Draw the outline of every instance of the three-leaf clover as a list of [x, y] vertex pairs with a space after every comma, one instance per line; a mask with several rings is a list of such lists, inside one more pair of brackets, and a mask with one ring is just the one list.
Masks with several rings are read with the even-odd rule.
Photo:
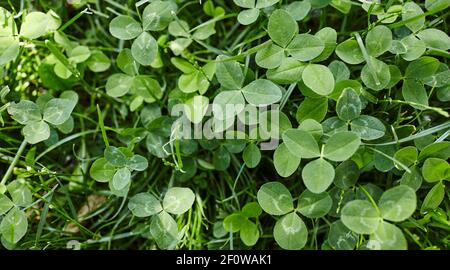
[[260, 14], [260, 9], [266, 8], [271, 6], [280, 1], [278, 0], [233, 0], [235, 4], [243, 8], [247, 9], [242, 11], [238, 14], [238, 22], [242, 24], [243, 25], [249, 25], [255, 22], [258, 18]]
[[248, 203], [243, 207], [241, 211], [232, 214], [227, 216], [223, 221], [223, 226], [226, 231], [235, 233], [236, 232], [240, 232], [240, 237], [243, 243], [248, 246], [252, 246], [255, 245], [259, 238], [260, 234], [258, 227], [255, 223], [250, 220], [250, 218], [255, 218], [257, 222], [260, 215], [261, 215], [262, 211], [260, 206], [255, 202], [251, 202], [253, 203]]

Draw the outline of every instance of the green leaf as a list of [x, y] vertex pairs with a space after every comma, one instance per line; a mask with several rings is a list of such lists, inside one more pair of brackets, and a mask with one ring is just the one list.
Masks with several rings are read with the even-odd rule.
[[359, 167], [358, 166], [354, 161], [350, 160], [346, 160], [336, 167], [335, 173], [334, 184], [338, 187], [344, 190], [348, 189], [354, 186], [356, 183], [360, 175]]
[[275, 4], [276, 3], [277, 3], [281, 0], [257, 0], [256, 7], [260, 9], [269, 7]]
[[383, 62], [371, 56], [370, 58], [371, 65], [366, 64], [361, 71], [361, 78], [365, 85], [372, 90], [379, 91], [385, 88], [389, 83], [391, 79], [391, 75], [389, 70], [389, 66]]
[[134, 195], [130, 200], [128, 204], [128, 209], [132, 212], [134, 216], [139, 217], [147, 217], [158, 214], [159, 213], [163, 210], [161, 204], [158, 199], [154, 196], [148, 193], [141, 193]]
[[226, 61], [226, 57], [222, 56], [218, 56], [217, 59], [219, 61], [217, 65], [216, 75], [217, 79], [221, 85], [224, 89], [235, 90], [240, 90], [244, 81], [244, 75], [240, 66], [237, 61]]
[[416, 162], [418, 157], [418, 151], [416, 147], [412, 146], [408, 146], [399, 150], [395, 153], [394, 158], [397, 161], [394, 161], [395, 166], [400, 170], [404, 170], [401, 165], [408, 167], [408, 168]]
[[234, 3], [239, 6], [243, 8], [254, 8], [255, 6], [255, 0], [233, 0]]
[[418, 167], [416, 166], [414, 166], [410, 168], [410, 172], [405, 171], [401, 179], [400, 180], [400, 184], [402, 185], [406, 185], [412, 188], [416, 191], [421, 187], [423, 180], [422, 175]]
[[142, 171], [146, 170], [148, 166], [148, 162], [146, 158], [142, 156], [138, 155], [134, 155], [127, 161], [127, 165], [131, 170]]
[[333, 53], [336, 47], [337, 43], [337, 34], [336, 30], [330, 27], [325, 27], [321, 29], [314, 35], [314, 36], [318, 38], [323, 42], [324, 42], [325, 47], [321, 54], [317, 57], [312, 60], [315, 62], [321, 62], [329, 58]]
[[445, 195], [445, 186], [442, 182], [438, 182], [433, 187], [428, 193], [425, 198], [420, 209], [420, 213], [425, 213], [437, 209], [444, 199]]
[[336, 46], [336, 53], [339, 58], [345, 62], [352, 65], [356, 65], [361, 63], [364, 62], [364, 57], [358, 44], [356, 40], [352, 39], [349, 39], [345, 41]]
[[[423, 110], [426, 108], [423, 106], [428, 106], [429, 102], [428, 101], [428, 95], [423, 84], [416, 80], [412, 79], [407, 79], [403, 82], [402, 93], [403, 97], [405, 101], [410, 102], [418, 105], [410, 105], [419, 110]], [[422, 106], [419, 105], [424, 105]]]
[[137, 62], [143, 66], [147, 66], [151, 65], [154, 61], [157, 55], [158, 51], [158, 45], [156, 41], [153, 36], [146, 32], [141, 33], [134, 41], [131, 47], [131, 51], [132, 55]]
[[35, 144], [46, 140], [50, 137], [50, 129], [49, 125], [42, 120], [43, 121], [32, 122], [26, 125], [22, 130], [22, 132], [24, 136], [26, 141], [31, 144]]
[[305, 131], [294, 129], [289, 129], [283, 133], [282, 137], [285, 144], [290, 152], [294, 155], [300, 158], [307, 158], [305, 159], [320, 157], [320, 150], [317, 142], [311, 134]]
[[187, 188], [173, 187], [168, 190], [163, 200], [163, 207], [166, 212], [173, 214], [179, 215], [184, 213], [188, 211], [192, 206], [195, 200], [195, 194], [191, 189]]
[[1, 193], [0, 194], [0, 215], [3, 215], [9, 211], [14, 205], [14, 203], [5, 195]]
[[115, 173], [116, 170], [114, 166], [108, 162], [106, 158], [99, 158], [93, 163], [90, 169], [90, 176], [95, 180], [99, 182], [105, 183], [111, 181]]
[[248, 218], [256, 218], [262, 214], [262, 210], [258, 203], [256, 202], [250, 202], [252, 203], [248, 203], [242, 208], [241, 213], [243, 215]]
[[362, 108], [362, 104], [360, 99], [357, 93], [351, 88], [345, 88], [338, 100], [336, 106], [336, 111], [339, 118], [344, 121], [349, 121], [359, 117], [361, 113]]
[[376, 231], [371, 235], [368, 244], [370, 249], [383, 250], [407, 250], [407, 242], [401, 230], [396, 226], [389, 223], [382, 221]]
[[240, 231], [242, 227], [246, 220], [246, 218], [239, 213], [234, 213], [224, 218], [226, 219], [223, 220], [223, 226], [226, 231], [234, 233]]
[[61, 125], [69, 119], [72, 112], [76, 104], [77, 103], [67, 99], [59, 98], [55, 98], [47, 102], [43, 110], [43, 119], [47, 122], [53, 125]]
[[273, 42], [282, 47], [286, 48], [287, 46], [298, 32], [299, 31], [297, 22], [292, 17], [287, 11], [278, 9], [273, 12], [269, 18], [268, 27], [268, 33]]
[[422, 149], [422, 150], [419, 155], [419, 160], [423, 161], [424, 160], [430, 157], [434, 157], [443, 159], [447, 159], [450, 158], [450, 142], [446, 141], [441, 141], [443, 142], [436, 142], [429, 145]]
[[360, 136], [364, 140], [374, 140], [382, 137], [385, 135], [386, 129], [383, 123], [377, 118], [371, 116], [363, 115], [351, 121], [351, 130]]
[[243, 155], [243, 159], [245, 163], [248, 168], [254, 168], [260, 163], [261, 157], [261, 153], [259, 149], [255, 144], [251, 143], [244, 149]]
[[110, 22], [109, 29], [110, 33], [115, 37], [122, 40], [130, 40], [135, 38], [141, 34], [142, 32], [142, 28], [140, 24], [135, 20], [132, 17], [124, 15], [121, 15], [116, 17]]
[[242, 224], [240, 231], [240, 237], [243, 243], [247, 246], [254, 246], [257, 242], [259, 238], [259, 231], [257, 225], [252, 222], [248, 220], [245, 220]]
[[308, 87], [316, 93], [323, 96], [328, 95], [333, 91], [335, 84], [333, 75], [329, 69], [325, 66], [317, 64], [311, 64], [306, 66], [302, 74], [302, 79], [306, 86]]
[[291, 153], [285, 143], [281, 143], [277, 148], [274, 153], [273, 160], [275, 168], [278, 174], [283, 177], [288, 177], [292, 175], [297, 169], [300, 164], [301, 158]]
[[285, 7], [285, 8], [296, 21], [300, 21], [304, 19], [308, 14], [311, 9], [311, 3], [308, 1], [294, 1]]
[[401, 43], [406, 50], [405, 52], [401, 53], [401, 57], [407, 61], [411, 61], [415, 60], [420, 57], [424, 54], [426, 50], [426, 46], [424, 42], [422, 40], [418, 39], [412, 34], [401, 40]]
[[177, 224], [173, 218], [167, 213], [167, 212], [163, 211], [157, 215], [151, 217], [151, 221], [150, 228], [150, 233], [160, 249], [174, 249], [178, 241], [178, 229]]
[[309, 218], [317, 218], [322, 217], [328, 214], [331, 209], [332, 205], [332, 199], [329, 194], [325, 192], [316, 194], [306, 189], [299, 197], [298, 202], [297, 211], [303, 215]]
[[432, 28], [428, 28], [430, 29], [425, 29], [417, 33], [417, 37], [418, 37], [425, 43], [427, 47], [432, 48], [438, 49], [446, 51], [450, 49], [450, 37], [444, 32], [438, 29]]
[[110, 146], [106, 148], [104, 152], [104, 155], [107, 161], [112, 165], [118, 167], [122, 167], [126, 165], [128, 159], [126, 155], [118, 148], [113, 146]]
[[318, 121], [316, 122], [321, 122], [325, 117], [328, 111], [328, 99], [324, 97], [320, 98], [312, 98], [306, 97], [301, 103], [296, 113], [296, 118], [299, 123], [301, 123], [306, 120], [308, 119], [312, 119]]
[[317, 37], [309, 34], [300, 34], [295, 36], [288, 46], [287, 49], [288, 54], [297, 60], [302, 61], [309, 61], [319, 56], [323, 52], [325, 45], [323, 41]]
[[300, 130], [305, 131], [311, 134], [316, 140], [320, 140], [323, 134], [323, 128], [321, 124], [315, 120], [311, 119], [306, 119], [306, 120], [302, 122], [298, 128]]
[[107, 94], [112, 97], [121, 97], [125, 95], [129, 92], [131, 84], [133, 83], [133, 77], [121, 73], [117, 73], [112, 75], [107, 79], [106, 86], [105, 86]]
[[[132, 76], [136, 75], [139, 67], [140, 65], [136, 61], [132, 55], [131, 50], [127, 48], [124, 48], [119, 54], [117, 57], [116, 61], [118, 68], [126, 74]], [[115, 82], [111, 85], [114, 86]]]
[[347, 203], [342, 209], [341, 215], [341, 219], [345, 226], [350, 229], [354, 232], [360, 234], [371, 234], [375, 232], [382, 221], [382, 218], [378, 214], [377, 210], [369, 201], [363, 200], [354, 200]]
[[263, 210], [267, 213], [271, 215], [284, 215], [294, 210], [293, 203], [293, 199], [289, 191], [282, 183], [276, 182], [270, 182], [261, 186], [257, 194], [257, 199], [259, 204]]
[[333, 60], [328, 66], [334, 77], [336, 82], [348, 80], [350, 77], [350, 71], [347, 66], [344, 62], [337, 60]]
[[366, 36], [365, 43], [368, 54], [374, 57], [378, 57], [390, 49], [392, 44], [392, 34], [391, 30], [387, 27], [383, 25], [378, 25], [371, 29]]
[[21, 180], [16, 180], [11, 182], [7, 185], [7, 189], [12, 199], [13, 203], [17, 206], [26, 207], [32, 204], [32, 195], [31, 191], [26, 184], [23, 179], [19, 179]]
[[170, 23], [175, 16], [171, 15], [177, 11], [177, 7], [176, 3], [171, 0], [165, 1], [155, 0], [157, 1], [153, 1], [148, 5], [145, 8], [142, 15], [143, 29], [146, 31], [160, 31], [165, 29]]
[[291, 213], [286, 215], [277, 221], [274, 227], [273, 235], [276, 241], [281, 248], [289, 250], [299, 250], [303, 248], [306, 244], [308, 235], [308, 231], [305, 224], [299, 216], [295, 213]]
[[[408, 2], [403, 5], [402, 16], [402, 20], [405, 21], [411, 19], [424, 13], [420, 6], [413, 2]], [[406, 25], [412, 32], [416, 32], [422, 28], [424, 26], [425, 22], [425, 17], [420, 17], [422, 18], [417, 18], [410, 22], [406, 23]]]
[[408, 186], [404, 185], [400, 185], [390, 189], [384, 192], [381, 197], [378, 203], [379, 209], [381, 214], [384, 219], [395, 222], [399, 222], [404, 220], [410, 217], [414, 212], [416, 208], [416, 195], [414, 190]]
[[148, 103], [151, 103], [162, 98], [163, 94], [163, 92], [159, 83], [159, 82], [148, 75], [138, 75], [133, 78], [133, 83], [132, 81], [131, 89], [132, 93], [141, 97]]
[[86, 63], [89, 69], [94, 72], [102, 72], [107, 70], [111, 66], [111, 62], [110, 60], [103, 52], [95, 50], [96, 51], [92, 51], [92, 53]]
[[122, 168], [118, 170], [117, 170], [113, 177], [112, 182], [113, 187], [117, 190], [121, 190], [125, 188], [130, 184], [131, 178], [131, 173], [129, 169], [127, 168]]
[[237, 19], [240, 24], [245, 25], [249, 25], [255, 22], [258, 18], [260, 13], [259, 9], [255, 8], [251, 8], [253, 9], [244, 10], [239, 13]]
[[330, 137], [325, 146], [323, 152], [324, 157], [333, 161], [344, 161], [350, 158], [358, 149], [361, 143], [361, 141], [358, 135], [352, 132], [342, 132], [336, 133]]
[[422, 174], [425, 180], [430, 183], [439, 181], [444, 180], [450, 180], [450, 164], [445, 160], [438, 158], [429, 158], [425, 160], [425, 161], [422, 168]]
[[3, 218], [0, 224], [0, 233], [4, 239], [11, 243], [15, 244], [15, 243], [19, 242], [22, 237], [26, 234], [28, 226], [27, 218], [24, 212], [15, 207], [9, 211], [7, 215]]
[[39, 107], [34, 102], [27, 100], [22, 100], [18, 103], [11, 103], [11, 104], [7, 109], [8, 113], [12, 116], [10, 117], [19, 123], [19, 124], [26, 125], [26, 124], [34, 122], [39, 121], [42, 119], [41, 113]]
[[319, 159], [310, 162], [304, 167], [302, 171], [302, 175], [303, 181], [308, 190], [316, 194], [324, 192], [331, 184], [335, 176], [335, 172], [334, 168], [330, 163], [320, 157]]
[[306, 64], [296, 60], [291, 57], [283, 57], [280, 65], [275, 69], [271, 69], [266, 72], [267, 78], [276, 83], [283, 84], [288, 84], [295, 83], [301, 80], [301, 76]]
[[257, 52], [255, 58], [257, 65], [263, 68], [269, 69], [273, 69], [279, 67], [283, 62], [285, 58], [285, 54], [284, 49], [277, 45], [272, 42], [270, 42], [270, 44], [266, 46]]
[[260, 79], [253, 81], [242, 89], [243, 94], [248, 103], [257, 106], [266, 106], [277, 102], [281, 100], [282, 94], [281, 90], [277, 85], [270, 81], [265, 79]]
[[209, 103], [209, 99], [205, 96], [197, 95], [186, 101], [184, 105], [185, 113], [187, 117], [192, 123], [197, 124], [201, 122], [207, 111]]
[[358, 235], [350, 230], [343, 224], [341, 220], [338, 220], [331, 224], [330, 229], [328, 235], [328, 243], [336, 250], [353, 250], [356, 246], [358, 239]]
[[410, 63], [406, 69], [405, 73], [405, 77], [408, 79], [424, 79], [431, 76], [438, 70], [440, 63], [436, 58], [431, 57], [427, 56], [424, 56]]
[[47, 34], [47, 28], [50, 22], [47, 14], [40, 12], [31, 12], [26, 15], [26, 16], [23, 22], [22, 23], [20, 30], [20, 36], [23, 37], [30, 39], [36, 39]]
[[227, 91], [223, 91], [218, 94], [215, 98], [213, 104], [213, 109], [214, 117], [220, 120], [224, 120], [233, 117], [241, 112], [244, 108], [245, 104], [245, 100], [241, 92], [237, 90], [231, 90]]

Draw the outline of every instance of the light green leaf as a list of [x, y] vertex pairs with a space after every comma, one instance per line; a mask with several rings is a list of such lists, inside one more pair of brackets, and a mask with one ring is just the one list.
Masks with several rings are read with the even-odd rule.
[[285, 54], [284, 49], [277, 45], [271, 42], [270, 43], [270, 44], [266, 46], [257, 52], [255, 58], [257, 65], [263, 68], [269, 69], [273, 69], [278, 67], [281, 65], [285, 58]]
[[282, 98], [282, 93], [280, 89], [277, 85], [270, 81], [265, 79], [260, 79], [253, 81], [242, 89], [243, 94], [248, 103], [257, 106], [266, 106], [278, 102]]
[[107, 161], [112, 165], [118, 167], [122, 167], [126, 165], [128, 159], [126, 155], [118, 148], [113, 146], [108, 146], [104, 151], [104, 155]]
[[296, 113], [296, 118], [299, 123], [301, 123], [306, 120], [308, 119], [312, 119], [318, 122], [321, 122], [325, 117], [328, 111], [328, 100], [326, 97], [320, 98], [312, 98], [306, 97], [301, 103]]
[[132, 55], [131, 50], [127, 48], [124, 48], [119, 54], [117, 57], [116, 61], [118, 68], [126, 74], [132, 76], [136, 75], [139, 67], [140, 65], [136, 61]]
[[337, 56], [345, 62], [352, 65], [356, 65], [361, 63], [364, 62], [364, 57], [358, 44], [356, 40], [352, 39], [349, 39], [345, 41], [336, 46], [336, 52]]
[[39, 142], [47, 140], [50, 136], [50, 129], [49, 125], [42, 120], [43, 121], [39, 121], [28, 123], [22, 130], [22, 132], [24, 136], [26, 141], [31, 144], [35, 144]]
[[3, 215], [9, 211], [14, 205], [14, 203], [5, 195], [1, 193], [0, 194], [0, 215]]
[[224, 120], [233, 117], [241, 112], [244, 108], [245, 104], [245, 100], [241, 92], [237, 90], [231, 90], [227, 91], [223, 91], [218, 94], [215, 98], [213, 104], [213, 109], [214, 117], [220, 120]]
[[142, 32], [142, 28], [140, 24], [135, 20], [132, 17], [124, 15], [121, 15], [116, 17], [110, 22], [109, 29], [110, 33], [115, 37], [122, 40], [130, 40], [135, 38], [141, 34]]
[[336, 111], [339, 118], [344, 121], [349, 121], [359, 117], [361, 113], [362, 108], [362, 104], [358, 94], [351, 88], [345, 88], [338, 100], [336, 106]]
[[[420, 6], [418, 5], [414, 2], [408, 2], [403, 5], [402, 16], [402, 20], [405, 21], [420, 15], [424, 13]], [[406, 25], [412, 32], [416, 32], [422, 28], [424, 26], [425, 22], [425, 17], [420, 17], [422, 18], [416, 18], [416, 19], [412, 21], [407, 23]]]
[[425, 161], [422, 168], [422, 174], [424, 178], [427, 182], [435, 182], [443, 180], [450, 180], [450, 164], [445, 160], [438, 158], [429, 158], [425, 160]]
[[303, 215], [309, 218], [317, 218], [325, 216], [331, 210], [332, 204], [332, 199], [329, 194], [325, 192], [316, 194], [306, 189], [299, 197], [298, 202], [297, 211]]
[[7, 215], [3, 218], [0, 224], [0, 233], [4, 239], [11, 243], [15, 244], [15, 243], [19, 242], [22, 237], [26, 234], [28, 226], [27, 218], [24, 212], [15, 207], [9, 211]]
[[298, 32], [299, 31], [297, 22], [292, 17], [287, 11], [278, 9], [273, 12], [269, 18], [268, 27], [268, 33], [273, 42], [282, 47], [286, 48], [287, 46]]
[[105, 183], [111, 181], [115, 173], [116, 170], [114, 166], [107, 161], [106, 158], [99, 158], [93, 163], [90, 169], [90, 176], [96, 181]]
[[148, 166], [148, 162], [146, 158], [142, 156], [138, 155], [134, 155], [127, 161], [127, 165], [131, 170], [142, 171], [146, 170]]
[[260, 9], [269, 7], [280, 1], [278, 0], [257, 0], [256, 4], [256, 8], [259, 8]]
[[121, 73], [118, 73], [111, 75], [108, 79], [105, 86], [107, 94], [112, 97], [120, 97], [126, 95], [129, 91], [133, 81], [133, 77]]
[[271, 215], [283, 215], [288, 213], [294, 209], [293, 203], [293, 199], [289, 191], [282, 183], [276, 182], [270, 182], [261, 186], [257, 194], [257, 199], [259, 204], [264, 211]]
[[234, 233], [240, 231], [242, 227], [246, 220], [246, 218], [239, 213], [234, 213], [232, 214], [227, 216], [223, 221], [223, 226], [226, 231]]
[[239, 6], [243, 8], [254, 8], [255, 6], [255, 0], [233, 0], [234, 3]]
[[148, 66], [152, 64], [156, 57], [158, 52], [158, 45], [156, 41], [153, 36], [146, 32], [143, 32], [136, 38], [132, 44], [131, 48], [131, 52], [135, 60], [140, 64], [144, 66]]
[[32, 204], [32, 195], [31, 191], [26, 184], [23, 179], [19, 179], [21, 180], [16, 180], [11, 182], [7, 185], [7, 189], [12, 199], [12, 200], [16, 206], [26, 207]]
[[240, 229], [240, 237], [243, 243], [247, 246], [254, 246], [258, 240], [259, 238], [259, 231], [257, 225], [252, 222], [248, 220], [244, 220]]
[[171, 0], [165, 1], [155, 0], [157, 1], [153, 1], [148, 5], [145, 8], [142, 15], [143, 29], [146, 31], [160, 31], [165, 29], [170, 23], [174, 19], [173, 13], [177, 12], [177, 7], [176, 3]]
[[350, 160], [346, 160], [336, 167], [335, 173], [334, 184], [338, 187], [344, 190], [348, 189], [355, 185], [360, 175], [359, 167], [358, 166], [354, 161]]
[[300, 21], [304, 19], [308, 14], [311, 9], [311, 5], [309, 1], [294, 1], [285, 7], [285, 8], [296, 21]]
[[360, 136], [364, 140], [374, 140], [382, 137], [385, 135], [386, 129], [383, 123], [377, 118], [371, 116], [363, 115], [351, 121], [351, 130]]
[[392, 34], [391, 30], [387, 27], [383, 25], [378, 25], [371, 29], [366, 36], [365, 43], [368, 54], [374, 57], [378, 57], [390, 49], [392, 44]]
[[335, 174], [334, 167], [324, 159], [320, 158], [310, 162], [304, 167], [302, 171], [302, 175], [303, 181], [308, 190], [314, 193], [318, 194], [323, 192], [330, 186], [333, 181]]
[[404, 185], [400, 185], [390, 189], [384, 192], [381, 197], [378, 203], [379, 209], [381, 214], [384, 219], [395, 222], [399, 222], [404, 220], [410, 217], [414, 212], [416, 208], [416, 195], [414, 190], [408, 186]]
[[259, 9], [255, 8], [251, 8], [253, 9], [244, 10], [239, 13], [237, 18], [239, 23], [243, 25], [249, 25], [253, 23], [257, 20], [260, 13]]
[[358, 235], [354, 233], [354, 232], [350, 230], [343, 224], [341, 220], [338, 220], [331, 224], [330, 229], [328, 235], [328, 243], [336, 250], [353, 250], [357, 243], [358, 239]]
[[258, 203], [256, 202], [250, 202], [252, 203], [248, 203], [242, 208], [241, 213], [243, 215], [246, 217], [251, 218], [260, 216], [262, 214], [262, 210]]
[[[420, 110], [424, 110], [429, 103], [428, 100], [428, 95], [423, 84], [416, 80], [412, 79], [406, 79], [403, 83], [402, 90], [402, 94], [405, 101], [410, 102], [418, 105], [411, 105], [415, 108]], [[425, 106], [420, 106], [420, 105], [424, 105]]]
[[361, 143], [361, 141], [359, 137], [356, 133], [344, 131], [345, 132], [340, 132], [336, 133], [330, 137], [325, 146], [323, 152], [324, 157], [333, 161], [344, 161], [350, 158], [358, 149]]
[[354, 232], [360, 234], [371, 234], [375, 232], [382, 221], [382, 218], [379, 216], [377, 211], [374, 207], [369, 201], [363, 200], [354, 200], [347, 203], [342, 209], [341, 215], [341, 219], [345, 226], [350, 229]]
[[400, 40], [402, 45], [403, 45], [406, 50], [405, 52], [401, 54], [401, 57], [406, 60], [411, 61], [415, 60], [420, 57], [424, 54], [426, 50], [426, 46], [424, 42], [422, 40], [418, 39], [412, 34]]
[[273, 233], [275, 240], [281, 248], [289, 250], [300, 250], [306, 245], [308, 233], [306, 226], [300, 217], [295, 213], [291, 213], [286, 215], [277, 221], [275, 225]]
[[323, 52], [325, 45], [323, 41], [317, 37], [309, 34], [300, 34], [295, 36], [288, 46], [287, 49], [288, 54], [297, 60], [302, 61], [309, 61], [319, 56]]
[[151, 219], [150, 229], [150, 233], [160, 249], [174, 249], [178, 241], [178, 228], [177, 224], [173, 218], [167, 213], [167, 212], [163, 211], [157, 215], [153, 216]]
[[259, 163], [261, 159], [261, 153], [259, 149], [255, 144], [251, 143], [244, 149], [243, 155], [243, 159], [245, 163], [248, 168], [255, 168]]
[[185, 113], [186, 116], [192, 123], [197, 124], [201, 122], [207, 111], [209, 103], [209, 99], [205, 96], [197, 95], [186, 101], [184, 105]]
[[166, 212], [177, 215], [182, 214], [188, 211], [192, 206], [195, 200], [195, 194], [191, 189], [187, 188], [173, 187], [168, 190], [163, 200], [163, 207]]
[[442, 182], [438, 182], [433, 187], [428, 193], [425, 198], [420, 209], [420, 213], [425, 213], [437, 209], [444, 199], [445, 195], [445, 186]]
[[283, 133], [282, 138], [288, 149], [292, 154], [300, 158], [307, 158], [305, 159], [320, 157], [320, 150], [317, 142], [311, 134], [305, 131], [294, 129], [289, 129]]
[[427, 47], [432, 48], [434, 48], [446, 51], [450, 49], [450, 37], [444, 32], [438, 29], [430, 28], [429, 29], [425, 29], [417, 33], [417, 37], [425, 43]]
[[76, 104], [76, 103], [68, 99], [60, 98], [55, 98], [47, 102], [43, 110], [43, 119], [47, 122], [54, 125], [61, 125], [69, 119], [72, 112]]
[[333, 91], [335, 84], [333, 75], [329, 69], [325, 66], [317, 64], [310, 64], [303, 70], [302, 77], [304, 84], [316, 93], [323, 96], [328, 95]]
[[145, 99], [146, 102], [149, 103], [155, 102], [157, 100], [161, 99], [163, 95], [163, 91], [158, 81], [154, 79], [149, 75], [138, 75], [133, 78], [133, 81], [131, 87], [131, 92], [135, 95], [137, 95]]
[[306, 64], [296, 60], [291, 57], [285, 57], [287, 58], [282, 58], [281, 65], [275, 69], [271, 69], [266, 72], [267, 78], [276, 83], [281, 84], [288, 84], [295, 83], [301, 80], [301, 76]]
[[158, 199], [154, 196], [148, 193], [140, 193], [135, 195], [130, 199], [130, 200], [128, 204], [128, 209], [132, 212], [134, 216], [139, 217], [148, 217], [157, 214], [163, 210], [161, 204]]
[[217, 56], [217, 60], [222, 62], [217, 63], [217, 67], [216, 74], [217, 79], [223, 88], [231, 90], [240, 90], [244, 81], [244, 75], [239, 63], [236, 61], [223, 61], [227, 58], [224, 56]]
[[86, 63], [89, 69], [94, 72], [102, 72], [107, 70], [111, 66], [111, 62], [110, 60], [103, 52], [95, 50], [96, 51], [92, 51], [92, 53]]
[[131, 173], [129, 169], [127, 168], [122, 168], [118, 170], [117, 170], [113, 177], [112, 182], [113, 187], [117, 190], [121, 190], [125, 188], [130, 184], [131, 178]]
[[78, 46], [68, 52], [69, 60], [73, 62], [74, 63], [82, 63], [86, 61], [91, 55], [91, 53], [90, 49], [86, 46]]
[[288, 148], [285, 143], [281, 143], [277, 148], [274, 153], [273, 159], [275, 168], [278, 174], [283, 177], [288, 177], [294, 173], [297, 169], [300, 164], [301, 158], [297, 157], [297, 156], [292, 154], [288, 149]]
[[389, 223], [382, 221], [376, 231], [371, 235], [367, 246], [371, 249], [380, 250], [407, 250], [407, 242], [401, 230], [396, 226]]
[[370, 59], [371, 65], [366, 64], [361, 71], [361, 78], [364, 83], [367, 87], [376, 91], [379, 91], [385, 88], [389, 83], [391, 79], [390, 71], [389, 70], [389, 66], [383, 62], [371, 56]]
[[418, 156], [418, 151], [416, 147], [412, 146], [409, 146], [402, 148], [395, 153], [394, 158], [395, 159], [394, 164], [399, 170], [404, 170], [403, 166], [409, 167], [414, 164], [417, 160]]
[[38, 106], [34, 102], [27, 100], [22, 100], [18, 103], [11, 103], [11, 104], [7, 109], [8, 113], [12, 116], [10, 117], [20, 124], [25, 125], [36, 121], [40, 121], [42, 118], [40, 110]]
[[49, 20], [49, 16], [47, 14], [40, 12], [31, 12], [26, 15], [26, 16], [23, 22], [22, 23], [20, 30], [20, 36], [30, 39], [36, 39], [47, 34], [47, 28], [50, 22]]
[[424, 56], [410, 63], [406, 69], [405, 73], [405, 77], [408, 79], [424, 79], [429, 77], [433, 75], [438, 69], [440, 65], [440, 61], [435, 58], [427, 56]]

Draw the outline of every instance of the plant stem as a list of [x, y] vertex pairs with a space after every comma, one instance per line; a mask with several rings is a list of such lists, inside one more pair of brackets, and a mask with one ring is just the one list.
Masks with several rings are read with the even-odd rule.
[[[19, 160], [19, 159], [27, 144], [26, 140], [23, 140], [14, 158], [6, 172], [2, 179], [0, 183], [0, 188], [1, 189], [1, 187], [2, 186], [4, 186], [6, 182], [12, 173], [15, 166]], [[0, 192], [1, 193], [3, 193], [2, 190]]]

